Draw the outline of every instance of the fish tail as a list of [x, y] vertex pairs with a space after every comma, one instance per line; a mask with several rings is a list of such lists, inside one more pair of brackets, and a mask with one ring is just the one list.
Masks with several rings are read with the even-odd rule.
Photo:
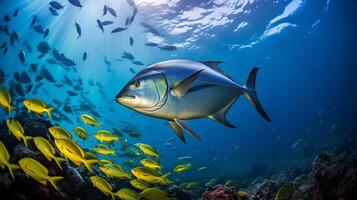
[[91, 173], [94, 173], [94, 171], [92, 167], [92, 165], [97, 163], [100, 161], [96, 160], [85, 160], [84, 158], [83, 163], [86, 167]]
[[111, 192], [110, 193], [112, 200], [115, 200], [115, 193]]
[[52, 177], [48, 177], [48, 180], [53, 187], [58, 191], [60, 191], [57, 185], [59, 183], [57, 182], [61, 180], [65, 177], [59, 176], [56, 176]]
[[67, 161], [66, 160], [60, 157], [56, 157], [54, 156], [53, 158], [54, 160], [61, 170], [62, 170], [61, 162]]
[[32, 140], [34, 138], [30, 136], [24, 136], [23, 139], [25, 146], [28, 147], [28, 143], [27, 142], [28, 140]]
[[272, 121], [271, 120], [265, 111], [258, 98], [257, 95], [255, 84], [256, 84], [256, 77], [258, 70], [258, 68], [256, 67], [251, 70], [251, 71], [246, 82], [246, 83], [243, 88], [244, 88], [243, 94], [251, 103], [264, 119], [268, 121]]
[[53, 120], [51, 113], [54, 109], [55, 108], [49, 108], [45, 110], [52, 121], [52, 118]]
[[16, 107], [10, 105], [8, 108], [8, 113], [10, 117], [10, 115], [12, 110], [16, 109]]
[[171, 172], [168, 173], [160, 177], [161, 179], [160, 180], [161, 184], [165, 185], [169, 185], [174, 182], [172, 182], [172, 181], [167, 178], [171, 175]]
[[10, 163], [6, 165], [8, 168], [10, 174], [13, 180], [15, 180], [14, 171], [20, 169], [20, 167], [19, 166], [15, 164], [10, 164]]

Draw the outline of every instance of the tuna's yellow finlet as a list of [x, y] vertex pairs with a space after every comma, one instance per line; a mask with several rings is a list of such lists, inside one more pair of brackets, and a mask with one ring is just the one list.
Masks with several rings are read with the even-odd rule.
[[3, 109], [8, 111], [10, 115], [11, 110], [15, 109], [15, 107], [11, 105], [12, 103], [12, 98], [8, 90], [1, 86], [0, 87], [0, 107], [4, 108]]
[[93, 126], [99, 126], [103, 123], [97, 121], [97, 119], [95, 117], [88, 114], [84, 114], [80, 116], [80, 117], [86, 125], [87, 124]]
[[36, 113], [41, 115], [46, 112], [50, 118], [51, 120], [52, 118], [51, 112], [55, 109], [53, 108], [49, 108], [47, 104], [43, 101], [40, 99], [32, 98], [34, 99], [27, 99], [23, 101], [24, 106], [30, 111], [32, 111]]
[[56, 157], [55, 154], [55, 150], [54, 148], [49, 141], [42, 137], [34, 137], [34, 142], [38, 150], [45, 156], [48, 161], [50, 161], [53, 159], [59, 167], [61, 170], [62, 168], [60, 162], [66, 161], [66, 160], [60, 157]]
[[7, 126], [9, 130], [16, 138], [16, 139], [20, 141], [22, 139], [26, 147], [28, 147], [27, 141], [32, 139], [32, 137], [30, 136], [25, 136], [24, 130], [19, 121], [18, 121], [14, 119], [7, 119], [6, 122]]
[[47, 185], [47, 181], [57, 190], [59, 191], [59, 189], [57, 185], [58, 181], [62, 180], [64, 178], [60, 176], [54, 176], [52, 177], [48, 175], [48, 169], [42, 165], [42, 164], [35, 160], [31, 158], [21, 158], [23, 159], [19, 160], [19, 164], [21, 168], [26, 174], [28, 176], [34, 179], [40, 183], [44, 185]]
[[9, 161], [10, 159], [10, 155], [7, 150], [5, 146], [1, 140], [0, 142], [0, 168], [5, 169], [3, 168], [7, 167], [13, 180], [15, 180], [14, 171], [20, 168], [19, 166], [15, 164], [11, 164]]

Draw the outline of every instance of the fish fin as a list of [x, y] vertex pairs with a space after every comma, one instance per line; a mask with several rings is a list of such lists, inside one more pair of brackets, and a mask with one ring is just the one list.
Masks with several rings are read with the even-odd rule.
[[208, 116], [208, 118], [209, 118], [228, 127], [232, 128], [236, 128], [236, 126], [232, 125], [226, 118], [226, 114], [231, 107], [237, 99], [238, 98], [235, 98], [232, 100], [227, 105], [217, 112], [213, 114]]
[[28, 140], [32, 140], [34, 138], [30, 136], [24, 136], [23, 139], [25, 146], [28, 147], [28, 143], [27, 142]]
[[11, 111], [17, 108], [10, 105], [8, 108], [8, 113], [10, 116]]
[[160, 182], [164, 185], [169, 185], [173, 183], [172, 181], [167, 178], [171, 175], [171, 172], [170, 172], [166, 174], [164, 174], [164, 175], [160, 177]]
[[112, 192], [110, 192], [110, 197], [111, 195], [112, 200], [115, 200], [115, 194]]
[[15, 180], [14, 171], [20, 169], [20, 167], [19, 166], [15, 164], [9, 164], [11, 163], [7, 164], [8, 169], [11, 176], [13, 180]]
[[61, 180], [65, 177], [59, 176], [56, 176], [52, 177], [48, 177], [48, 180], [53, 187], [58, 191], [60, 191], [57, 185], [59, 183], [57, 182]]
[[234, 80], [230, 77], [229, 76], [229, 75], [220, 68], [219, 65], [220, 64], [225, 63], [222, 61], [201, 61], [199, 62], [207, 66], [216, 71], [232, 80]]
[[47, 185], [47, 180], [39, 180], [37, 181], [44, 185]]
[[202, 138], [197, 134], [182, 120], [175, 118], [174, 120], [178, 125], [179, 126], [186, 131], [192, 136], [199, 140], [202, 140]]
[[186, 141], [181, 127], [174, 121], [168, 121], [169, 124], [172, 129], [176, 134], [182, 141], [182, 142], [186, 143]]
[[246, 96], [251, 103], [264, 119], [270, 122], [271, 120], [265, 111], [259, 100], [257, 96], [257, 93], [255, 89], [256, 80], [256, 76], [258, 71], [258, 68], [256, 67], [251, 70], [251, 71], [246, 82], [246, 83], [243, 88], [244, 88], [244, 93], [243, 91], [244, 96]]
[[61, 162], [65, 161], [66, 160], [60, 157], [57, 157], [53, 156], [53, 158], [56, 163], [61, 170], [62, 170]]
[[192, 83], [199, 75], [199, 73], [203, 71], [205, 69], [202, 69], [198, 71], [190, 75], [190, 76], [183, 80], [179, 83], [173, 88], [172, 87], [171, 92], [175, 94], [177, 97], [181, 97], [185, 95], [189, 89]]
[[83, 163], [86, 167], [91, 173], [94, 173], [94, 171], [92, 167], [92, 165], [97, 163], [100, 161], [96, 160], [85, 160], [84, 158]]
[[45, 110], [52, 121], [52, 118], [53, 120], [51, 113], [54, 109], [55, 108], [49, 108]]

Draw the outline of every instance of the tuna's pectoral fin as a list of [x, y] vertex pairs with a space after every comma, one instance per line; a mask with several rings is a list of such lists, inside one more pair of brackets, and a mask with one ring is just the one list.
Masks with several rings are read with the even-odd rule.
[[186, 143], [185, 138], [183, 134], [182, 128], [174, 121], [168, 121], [169, 124], [178, 137], [185, 143]]
[[202, 138], [197, 134], [182, 120], [175, 118], [174, 120], [177, 124], [179, 126], [186, 131], [192, 136], [199, 140], [202, 140]]
[[203, 69], [200, 70], [194, 73], [185, 79], [183, 80], [179, 83], [173, 88], [172, 87], [171, 92], [177, 96], [177, 97], [181, 97], [185, 95], [189, 89], [192, 83], [199, 75], [199, 73], [203, 71]]
[[218, 122], [228, 127], [233, 128], [237, 128], [229, 122], [226, 118], [226, 114], [230, 108], [238, 98], [234, 98], [232, 101], [227, 104], [227, 105], [217, 112], [207, 117]]

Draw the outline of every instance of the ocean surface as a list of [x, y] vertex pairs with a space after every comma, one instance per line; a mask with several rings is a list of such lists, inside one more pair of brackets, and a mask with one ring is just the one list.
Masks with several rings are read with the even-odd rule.
[[[298, 169], [303, 171], [311, 167], [311, 163], [318, 153], [335, 149], [343, 151], [343, 143], [356, 128], [357, 73], [356, 38], [356, 5], [354, 1], [321, 0], [274, 0], [270, 1], [248, 0], [218, 0], [204, 1], [170, 0], [100, 1], [88, 0], [72, 1], [58, 0], [63, 7], [56, 9], [47, 0], [0, 0], [1, 22], [0, 42], [3, 46], [0, 50], [0, 68], [4, 73], [1, 85], [9, 90], [16, 108], [10, 115], [14, 117], [28, 110], [24, 108], [22, 101], [29, 98], [39, 98], [55, 109], [52, 120], [45, 114], [37, 116], [39, 120], [50, 120], [53, 125], [58, 125], [68, 130], [81, 148], [91, 150], [100, 142], [92, 135], [101, 129], [112, 130], [116, 128], [120, 130], [120, 141], [109, 146], [116, 151], [116, 155], [105, 156], [98, 154], [98, 159], [106, 159], [123, 166], [129, 171], [131, 167], [122, 164], [131, 159], [138, 164], [142, 157], [131, 157], [124, 154], [132, 149], [141, 152], [132, 144], [141, 143], [149, 144], [158, 150], [163, 173], [171, 172], [175, 165], [189, 163], [193, 164], [187, 172], [174, 173], [169, 177], [179, 185], [185, 182], [198, 181], [202, 188], [212, 178], [223, 184], [231, 179], [243, 186], [258, 177], [267, 177], [280, 172]], [[171, 129], [167, 121], [140, 114], [117, 103], [115, 97], [134, 75], [151, 64], [172, 59], [185, 59], [197, 61], [222, 61], [220, 68], [239, 84], [244, 85], [250, 70], [259, 67], [256, 83], [256, 91], [265, 110], [271, 118], [271, 122], [265, 121], [244, 96], [240, 97], [227, 113], [227, 119], [238, 128], [229, 128], [207, 118], [186, 121], [202, 138], [201, 142], [186, 134], [186, 143], [182, 142]], [[85, 125], [79, 116], [83, 114], [90, 114], [103, 124], [99, 127]], [[78, 126], [84, 127], [89, 135], [89, 139], [81, 140], [72, 130]], [[24, 77], [16, 78], [16, 72], [29, 75], [30, 81], [21, 81]], [[7, 110], [0, 110], [1, 121], [9, 118]], [[76, 6], [74, 2], [80, 2], [82, 7]], [[55, 58], [57, 52], [63, 60]], [[122, 147], [127, 142], [128, 148]]]

